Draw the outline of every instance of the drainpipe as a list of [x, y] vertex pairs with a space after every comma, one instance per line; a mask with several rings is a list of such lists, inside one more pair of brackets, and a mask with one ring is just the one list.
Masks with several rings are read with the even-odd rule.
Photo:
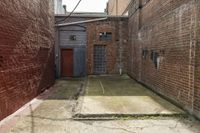
[[123, 51], [122, 40], [123, 36], [122, 38], [122, 33], [121, 29], [122, 29], [121, 21], [119, 21], [119, 39], [120, 37], [119, 46], [119, 51], [120, 65], [119, 72], [121, 76], [123, 73], [123, 65], [122, 61]]
[[68, 13], [67, 12], [67, 6], [65, 5], [63, 5], [64, 10], [64, 14]]
[[120, 76], [121, 76], [123, 71], [122, 70], [121, 66], [119, 70]]
[[116, 16], [118, 16], [118, 0], [116, 0]]
[[93, 22], [107, 20], [108, 19], [106, 16], [105, 18], [93, 19], [83, 21], [79, 21], [67, 23], [56, 24], [55, 26], [58, 27], [68, 26], [73, 25], [80, 24]]

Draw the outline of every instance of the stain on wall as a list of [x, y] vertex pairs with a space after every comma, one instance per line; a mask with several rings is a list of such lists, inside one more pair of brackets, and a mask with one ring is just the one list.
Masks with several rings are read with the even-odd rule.
[[[130, 9], [129, 30], [129, 39], [128, 72], [132, 77], [154, 89], [157, 92], [171, 99], [180, 105], [185, 108], [190, 112], [199, 115], [200, 108], [199, 103], [200, 99], [198, 75], [199, 71], [198, 72], [199, 57], [198, 53], [200, 52], [198, 48], [199, 42], [200, 37], [198, 31], [200, 27], [199, 24], [199, 1], [191, 0], [184, 0], [180, 1], [170, 0], [149, 0], [148, 2], [136, 0], [132, 2], [132, 8]], [[150, 52], [146, 55], [145, 54], [145, 59], [143, 58], [144, 54], [144, 49]]]

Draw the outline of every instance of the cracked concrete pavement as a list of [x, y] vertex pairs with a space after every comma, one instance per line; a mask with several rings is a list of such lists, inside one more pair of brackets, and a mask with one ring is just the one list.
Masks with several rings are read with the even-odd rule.
[[73, 111], [76, 106], [77, 102], [76, 97], [78, 91], [80, 91], [80, 87], [84, 80], [82, 79], [72, 79], [70, 80], [58, 80], [55, 85], [56, 91], [52, 95], [45, 99], [41, 99], [44, 101], [34, 110], [32, 110], [31, 105], [29, 106], [30, 114], [22, 116], [21, 115], [16, 125], [8, 132], [13, 133], [161, 133], [159, 132], [166, 133], [200, 133], [200, 122], [191, 117], [145, 117], [131, 118], [111, 120], [74, 120], [72, 116], [73, 116], [74, 112]]
[[85, 116], [112, 116], [112, 115], [117, 116], [127, 116], [129, 115], [134, 116], [155, 115], [153, 116], [162, 115], [184, 115], [185, 113], [184, 111], [162, 98], [143, 86], [139, 84], [126, 75], [122, 76], [89, 76], [87, 82], [85, 95], [83, 96], [80, 109], [76, 112], [80, 117], [80, 115]]

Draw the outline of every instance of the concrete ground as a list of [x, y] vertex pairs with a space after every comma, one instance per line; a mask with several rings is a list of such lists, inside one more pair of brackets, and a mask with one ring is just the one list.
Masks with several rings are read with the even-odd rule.
[[80, 115], [87, 116], [92, 116], [93, 115], [100, 116], [104, 115], [105, 116], [116, 116], [127, 115], [125, 116], [132, 115], [144, 115], [168, 115], [185, 114], [182, 110], [165, 100], [149, 90], [131, 79], [127, 76], [90, 76], [87, 83], [85, 96], [83, 96], [79, 109], [76, 113]]
[[[34, 110], [32, 109], [32, 105], [28, 106], [30, 113], [27, 115], [21, 116], [16, 124], [9, 132], [12, 133], [161, 133], [200, 133], [200, 125], [199, 121], [189, 117], [177, 116], [173, 116], [163, 117], [159, 116], [151, 117], [137, 117], [139, 118], [131, 117], [121, 118], [114, 120], [107, 120], [103, 119], [89, 120], [88, 119], [78, 120], [73, 119], [77, 109], [83, 101], [84, 97], [77, 99], [81, 91], [81, 87], [85, 81], [78, 79], [76, 80], [61, 80], [57, 81], [54, 87], [56, 90], [52, 95], [47, 98], [39, 100], [44, 101]], [[117, 103], [119, 102], [121, 104], [115, 106], [109, 107], [105, 104], [109, 104], [111, 103], [102, 104], [102, 98], [100, 102], [102, 109], [99, 111], [114, 111], [110, 108], [115, 107], [113, 108], [119, 107], [120, 113], [125, 110], [125, 113], [134, 111], [132, 107], [124, 107], [125, 105], [130, 106], [137, 106], [132, 104], [136, 103], [138, 105], [137, 109], [138, 110], [132, 113], [136, 113], [139, 112], [141, 106], [136, 102], [132, 102], [135, 101], [140, 101], [145, 104], [146, 110], [142, 109], [143, 113], [152, 112], [156, 108], [160, 109], [156, 112], [160, 113], [164, 112], [165, 113], [182, 113], [182, 111], [173, 105], [158, 97], [130, 79], [126, 77], [121, 77], [118, 83], [111, 83], [117, 79], [113, 78], [108, 80], [108, 77], [100, 78], [102, 77], [89, 77], [89, 84], [86, 84], [86, 97], [91, 96], [104, 96], [108, 97], [119, 96], [119, 99], [115, 99]], [[104, 91], [99, 89], [94, 89], [97, 83], [97, 78], [103, 85]], [[89, 103], [82, 106], [81, 107], [85, 106], [90, 109], [88, 106], [92, 106], [96, 113], [97, 104], [96, 103], [98, 99], [94, 100], [94, 106]], [[123, 103], [124, 102], [130, 102], [123, 99], [120, 101], [124, 96], [131, 96], [134, 100], [129, 103], [131, 104]], [[128, 89], [124, 85], [130, 86], [134, 86], [136, 90], [132, 91]], [[108, 86], [111, 86], [116, 89], [111, 91]], [[146, 100], [153, 103], [149, 104], [145, 103]], [[145, 99], [144, 100], [140, 99], [136, 100], [141, 96]], [[118, 112], [115, 108], [114, 113]], [[122, 86], [120, 82], [124, 82]], [[155, 102], [160, 99], [162, 101]], [[126, 99], [131, 101], [131, 98]], [[124, 88], [124, 91], [120, 90]], [[144, 91], [140, 91], [141, 88]], [[125, 92], [126, 89], [129, 92]], [[146, 98], [142, 96], [146, 96]]]

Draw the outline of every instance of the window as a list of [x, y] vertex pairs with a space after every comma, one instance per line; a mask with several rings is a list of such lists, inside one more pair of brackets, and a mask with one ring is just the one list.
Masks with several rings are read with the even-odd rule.
[[69, 37], [70, 41], [76, 41], [76, 35], [70, 35], [70, 39]]
[[142, 51], [142, 55], [144, 59], [146, 59], [148, 55], [148, 50], [147, 49], [143, 49]]
[[152, 50], [151, 53], [151, 60], [152, 60], [154, 64], [156, 69], [159, 69], [160, 61], [160, 56], [158, 52]]
[[100, 38], [99, 37], [100, 41], [111, 41], [112, 39], [112, 33], [110, 32], [100, 32], [99, 36]]

